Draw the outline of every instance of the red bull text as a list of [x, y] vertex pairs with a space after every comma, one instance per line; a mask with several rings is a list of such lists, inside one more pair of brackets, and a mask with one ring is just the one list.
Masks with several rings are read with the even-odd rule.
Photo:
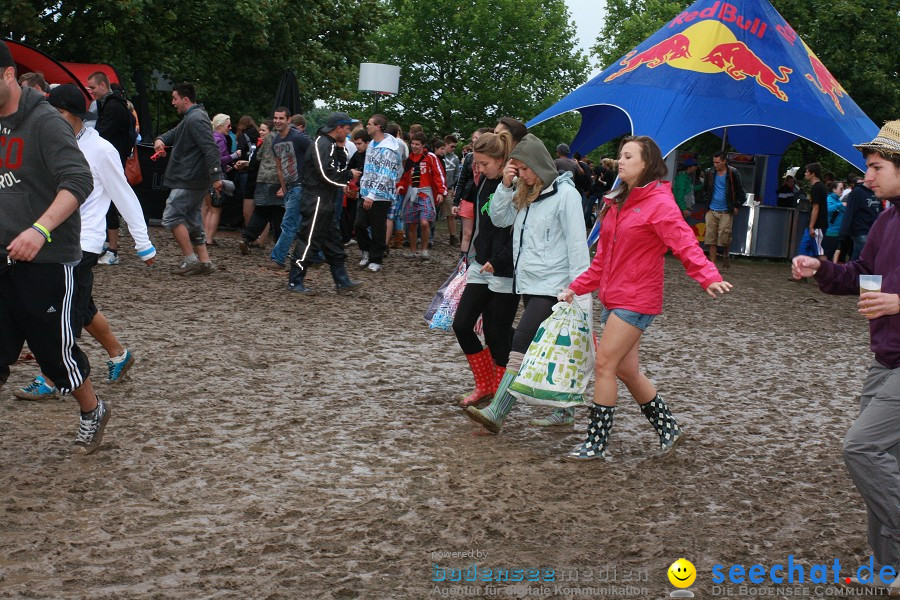
[[691, 22], [696, 19], [716, 19], [725, 23], [732, 23], [758, 37], [762, 38], [768, 26], [766, 22], [762, 21], [758, 18], [750, 19], [738, 14], [737, 7], [727, 2], [716, 1], [708, 8], [698, 11], [685, 11], [674, 18], [669, 24], [669, 28]]

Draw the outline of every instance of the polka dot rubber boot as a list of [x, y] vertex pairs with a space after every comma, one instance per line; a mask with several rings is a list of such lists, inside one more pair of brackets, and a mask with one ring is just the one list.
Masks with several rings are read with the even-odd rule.
[[684, 440], [686, 436], [676, 421], [665, 401], [658, 394], [649, 402], [640, 406], [641, 411], [655, 429], [660, 439], [660, 450], [656, 457], [660, 458], [668, 458], [674, 453], [676, 446]]
[[606, 458], [606, 451], [609, 435], [614, 422], [615, 406], [610, 407], [594, 404], [591, 409], [590, 420], [587, 430], [587, 437], [584, 443], [576, 447], [562, 458], [568, 461], [579, 461]]

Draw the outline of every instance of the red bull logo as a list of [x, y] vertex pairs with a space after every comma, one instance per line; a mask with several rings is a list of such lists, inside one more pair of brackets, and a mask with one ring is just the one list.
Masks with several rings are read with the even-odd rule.
[[630, 52], [619, 64], [626, 67], [607, 77], [604, 81], [609, 82], [624, 74], [635, 70], [644, 64], [649, 68], [655, 68], [674, 59], [691, 57], [689, 50], [691, 40], [681, 33], [660, 42], [648, 49], [640, 53]]
[[700, 60], [710, 63], [723, 70], [737, 82], [749, 78], [754, 78], [758, 84], [766, 89], [782, 101], [788, 101], [788, 96], [778, 87], [777, 83], [787, 83], [789, 79], [788, 75], [794, 71], [790, 68], [783, 66], [778, 67], [780, 75], [778, 75], [767, 65], [742, 41], [717, 45], [711, 52]]
[[[792, 68], [780, 66], [777, 73], [744, 43], [739, 40], [728, 26], [715, 19], [706, 19], [693, 24], [677, 35], [672, 36], [639, 53], [631, 51], [619, 64], [624, 67], [608, 76], [604, 81], [608, 82], [644, 66], [652, 69], [664, 64], [674, 68], [712, 74], [724, 72], [736, 81], [752, 80], [783, 101], [788, 101], [788, 96], [779, 85], [788, 82]], [[713, 15], [726, 11], [725, 16], [729, 15], [730, 4], [716, 2]], [[680, 17], [685, 21], [692, 20], [692, 12]]]
[[832, 75], [825, 66], [806, 46], [812, 68], [813, 74], [806, 73], [805, 76], [821, 93], [829, 96], [840, 113], [845, 114], [839, 99], [844, 96], [844, 90], [841, 85]]

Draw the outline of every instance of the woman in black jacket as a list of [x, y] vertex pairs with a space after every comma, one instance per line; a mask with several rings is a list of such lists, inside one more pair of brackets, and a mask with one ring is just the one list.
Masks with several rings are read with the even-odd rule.
[[[512, 227], [497, 228], [490, 219], [490, 203], [495, 191], [502, 180], [502, 173], [514, 145], [513, 138], [506, 130], [498, 134], [483, 133], [474, 144], [473, 164], [482, 173], [474, 195], [474, 233], [467, 253], [468, 261], [467, 282], [454, 318], [453, 329], [474, 375], [476, 386], [474, 392], [460, 401], [460, 406], [466, 407], [493, 396], [506, 369], [512, 342], [512, 325], [515, 317], [519, 299], [513, 288]], [[478, 316], [482, 316], [484, 336], [487, 348], [483, 348], [475, 332]]]

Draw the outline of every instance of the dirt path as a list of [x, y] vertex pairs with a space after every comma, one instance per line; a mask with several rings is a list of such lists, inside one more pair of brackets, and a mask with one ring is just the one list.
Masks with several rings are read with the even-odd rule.
[[[691, 435], [674, 460], [644, 463], [655, 442], [650, 428], [624, 390], [608, 464], [571, 465], [558, 458], [581, 439], [588, 411], [579, 411], [577, 429], [561, 433], [534, 430], [526, 421], [544, 410], [517, 406], [500, 436], [485, 434], [461, 415], [454, 398], [472, 385], [464, 359], [452, 335], [428, 331], [420, 315], [456, 261], [443, 238], [429, 263], [390, 256], [381, 274], [358, 271], [359, 249], [350, 248], [351, 273], [368, 283], [356, 297], [336, 297], [326, 268], [309, 277], [323, 292], [311, 299], [285, 292], [286, 275], [264, 270], [262, 253], [239, 257], [235, 235], [224, 234], [212, 254], [221, 271], [205, 279], [172, 276], [176, 249], [163, 230], [150, 230], [161, 251], [160, 266], [147, 271], [132, 254], [117, 267], [98, 267], [95, 298], [121, 339], [138, 357], [128, 381], [116, 387], [98, 386], [114, 410], [102, 449], [89, 458], [72, 456], [77, 413], [73, 400], [27, 403], [12, 400], [12, 390], [34, 377], [34, 364], [18, 364], [2, 394], [0, 572], [0, 598], [429, 598], [451, 593], [464, 583], [433, 582], [451, 569], [554, 569], [556, 585], [577, 572], [580, 586], [600, 586], [604, 568], [623, 587], [626, 571], [654, 598], [672, 591], [664, 572], [681, 555], [694, 562], [699, 572], [694, 594], [709, 598], [713, 564], [800, 562], [857, 565], [868, 559], [864, 509], [840, 459], [841, 440], [857, 411], [857, 398], [870, 356], [866, 323], [854, 313], [854, 299], [826, 297], [812, 285], [789, 284], [787, 265], [739, 261], [725, 277], [736, 285], [733, 296], [713, 302], [669, 259], [665, 312], [650, 328], [642, 344], [642, 363]], [[105, 354], [93, 340], [83, 342], [98, 381], [105, 373]], [[477, 558], [441, 554], [470, 550], [485, 555]], [[477, 594], [489, 594], [493, 586], [481, 583]]]

